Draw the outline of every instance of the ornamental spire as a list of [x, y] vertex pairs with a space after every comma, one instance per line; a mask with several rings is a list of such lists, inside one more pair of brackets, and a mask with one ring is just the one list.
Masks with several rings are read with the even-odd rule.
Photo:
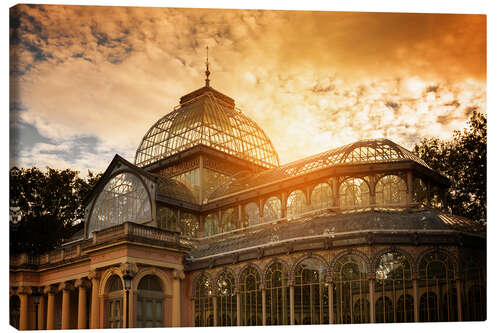
[[209, 77], [210, 73], [209, 69], [208, 54], [208, 46], [206, 46], [206, 69], [205, 73], [206, 77], [205, 81], [206, 87], [209, 87], [209, 81], [210, 83]]

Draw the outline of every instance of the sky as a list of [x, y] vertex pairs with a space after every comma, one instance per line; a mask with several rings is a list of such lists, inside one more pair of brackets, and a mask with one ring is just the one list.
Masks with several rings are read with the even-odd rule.
[[409, 149], [425, 137], [449, 139], [455, 130], [462, 130], [474, 108], [486, 114], [486, 15], [234, 10], [123, 7], [18, 5], [10, 10], [10, 166], [68, 168], [79, 170], [85, 176], [88, 170], [103, 172], [116, 153], [132, 162], [142, 137], [159, 118], [173, 110], [181, 96], [204, 86], [205, 46], [209, 47], [211, 86], [235, 99], [237, 106], [266, 132], [284, 163], [362, 139], [385, 137]]

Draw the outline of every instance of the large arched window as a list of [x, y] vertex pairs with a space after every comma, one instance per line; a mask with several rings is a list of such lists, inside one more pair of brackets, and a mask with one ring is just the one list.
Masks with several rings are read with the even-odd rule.
[[326, 275], [326, 267], [319, 259], [313, 258], [307, 258], [297, 263], [294, 274], [295, 275], [294, 294], [294, 310], [295, 324], [303, 325], [310, 324], [329, 324], [328, 309], [328, 291], [325, 285]]
[[218, 277], [216, 283], [217, 311], [217, 326], [235, 326], [237, 323], [237, 301], [235, 289], [235, 280], [232, 274], [227, 271], [223, 271]]
[[106, 305], [105, 309], [107, 315], [106, 318], [107, 326], [105, 327], [112, 328], [123, 328], [123, 286], [121, 278], [116, 274], [111, 276], [108, 280], [106, 284]]
[[370, 319], [369, 310], [369, 284], [367, 278], [367, 264], [358, 256], [354, 254], [346, 254], [337, 260], [333, 268], [334, 302], [335, 323], [368, 323]]
[[209, 214], [205, 217], [204, 222], [204, 236], [207, 237], [215, 235], [219, 233], [219, 220], [217, 214], [213, 213], [214, 214]]
[[236, 209], [234, 208], [228, 208], [223, 212], [222, 219], [222, 224], [223, 232], [227, 232], [236, 229], [236, 225], [238, 220], [238, 213]]
[[333, 206], [333, 194], [332, 189], [330, 185], [326, 183], [321, 183], [316, 185], [311, 193], [311, 205], [313, 210], [323, 209], [329, 207]]
[[280, 218], [281, 216], [281, 200], [276, 197], [270, 197], [266, 202], [263, 209], [263, 222], [266, 222], [276, 220]]
[[445, 254], [441, 252], [434, 252], [424, 256], [419, 265], [419, 288], [420, 294], [419, 317], [419, 321], [423, 322], [428, 321], [456, 321], [458, 317], [457, 312], [457, 304], [456, 289], [454, 290], [456, 283], [454, 270], [454, 266], [449, 257]]
[[[375, 293], [379, 298], [376, 304], [376, 322], [380, 322], [391, 323], [396, 321], [409, 322], [414, 320], [413, 311], [413, 298], [409, 296], [413, 293], [410, 263], [406, 257], [398, 252], [389, 252], [382, 255], [379, 260], [376, 270]], [[397, 310], [395, 306], [402, 306]], [[397, 299], [401, 294], [402, 298]], [[395, 301], [402, 301], [402, 304]]]
[[260, 290], [260, 275], [256, 268], [249, 266], [241, 273], [239, 282], [240, 286], [241, 308], [241, 321], [242, 325], [251, 326], [255, 326], [262, 325], [262, 293]]
[[295, 190], [289, 194], [287, 201], [287, 217], [289, 218], [293, 218], [298, 216], [306, 212], [307, 208], [306, 203], [306, 197], [304, 193], [300, 190]]
[[406, 203], [406, 184], [404, 180], [400, 177], [395, 175], [387, 175], [378, 180], [375, 188], [376, 200], [376, 204], [379, 205], [402, 204]]
[[164, 310], [163, 306], [164, 300], [164, 295], [161, 281], [157, 276], [151, 275], [145, 275], [140, 281], [138, 287], [136, 315], [137, 315], [137, 319], [136, 324], [138, 328], [157, 327], [164, 327]]
[[246, 204], [244, 208], [244, 214], [242, 224], [243, 222], [243, 227], [246, 227], [259, 224], [259, 207], [256, 203], [252, 202], [247, 204]]
[[370, 194], [368, 185], [364, 179], [358, 178], [350, 178], [344, 181], [343, 181], [339, 188], [339, 201], [340, 207], [365, 207], [369, 205], [369, 200]]
[[288, 272], [286, 266], [279, 262], [274, 262], [267, 270], [265, 274], [266, 304], [266, 325], [289, 325], [289, 313], [290, 315], [288, 296], [289, 293], [287, 276]]
[[427, 187], [423, 180], [419, 178], [415, 178], [413, 184], [414, 187], [413, 200], [423, 206], [427, 206], [428, 204], [428, 198]]
[[473, 321], [479, 321], [486, 320], [486, 273], [485, 269], [486, 265], [481, 255], [475, 257], [471, 257], [466, 260], [464, 266], [464, 295], [462, 298], [465, 304], [463, 308], [464, 320]]
[[139, 223], [152, 220], [152, 215], [151, 202], [147, 191], [141, 180], [135, 175], [129, 172], [123, 172], [110, 179], [96, 199], [89, 222], [88, 229], [88, 236], [90, 237], [92, 232], [129, 221]]
[[206, 275], [202, 275], [196, 282], [194, 289], [194, 317], [195, 327], [209, 327], [214, 325], [214, 316], [212, 297], [212, 286], [209, 279]]

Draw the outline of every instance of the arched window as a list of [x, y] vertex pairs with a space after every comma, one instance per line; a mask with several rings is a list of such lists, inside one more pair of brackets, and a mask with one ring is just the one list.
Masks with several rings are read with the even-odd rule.
[[290, 315], [288, 298], [289, 292], [287, 274], [288, 274], [286, 266], [279, 262], [274, 262], [268, 269], [265, 274], [266, 302], [266, 325], [289, 325], [289, 313]]
[[196, 327], [209, 327], [214, 325], [214, 318], [213, 303], [211, 298], [212, 294], [212, 287], [209, 279], [206, 275], [202, 275], [196, 282], [194, 289], [194, 314], [195, 318], [194, 322]]
[[222, 224], [223, 232], [227, 232], [236, 229], [236, 225], [238, 220], [238, 213], [236, 209], [234, 208], [228, 208], [223, 212], [222, 219]]
[[326, 183], [321, 183], [316, 185], [311, 193], [311, 205], [313, 210], [323, 209], [329, 207], [333, 206], [333, 194], [332, 189], [330, 185]]
[[195, 237], [198, 235], [199, 225], [199, 221], [197, 216], [186, 212], [181, 212], [180, 219], [180, 230], [181, 234], [186, 236]]
[[395, 175], [387, 175], [378, 180], [375, 190], [376, 194], [376, 205], [405, 204], [406, 202], [406, 184], [404, 180], [400, 177]]
[[454, 296], [453, 289], [456, 285], [454, 270], [454, 266], [449, 257], [445, 254], [441, 252], [434, 252], [424, 256], [419, 265], [419, 289], [421, 294], [419, 310], [420, 312], [419, 321], [445, 321], [456, 320], [457, 316], [456, 291]]
[[296, 190], [292, 192], [291, 192], [287, 200], [287, 217], [289, 218], [293, 218], [298, 216], [306, 212], [307, 209], [306, 204], [306, 197], [304, 193], [300, 190]]
[[140, 281], [138, 287], [136, 315], [137, 315], [137, 319], [136, 324], [138, 328], [157, 327], [164, 327], [164, 310], [163, 306], [164, 300], [164, 295], [161, 281], [157, 276], [151, 275], [145, 275]]
[[230, 272], [224, 271], [217, 277], [216, 286], [217, 308], [217, 326], [235, 326], [237, 323], [237, 301], [235, 289], [235, 280], [233, 276]]
[[219, 223], [217, 214], [213, 213], [214, 214], [209, 214], [205, 217], [204, 224], [204, 236], [207, 237], [215, 235], [219, 233], [219, 227], [218, 229]]
[[486, 265], [484, 257], [480, 255], [476, 255], [467, 258], [464, 264], [464, 295], [462, 298], [464, 301], [463, 311], [464, 315], [463, 316], [464, 320], [473, 321], [479, 321], [486, 320], [486, 273], [485, 269]]
[[88, 230], [88, 237], [91, 237], [92, 232], [129, 221], [139, 223], [152, 220], [151, 202], [148, 193], [141, 180], [135, 175], [129, 172], [123, 172], [110, 179], [97, 198], [89, 221]]
[[414, 320], [414, 300], [412, 295], [410, 294], [404, 294], [399, 297], [399, 298], [397, 302], [396, 315], [396, 322], [400, 323], [401, 322], [413, 322]]
[[176, 211], [168, 207], [166, 207], [158, 206], [157, 211], [157, 218], [158, 228], [166, 230], [177, 231], [177, 215]]
[[295, 268], [294, 301], [295, 324], [303, 325], [308, 324], [329, 324], [328, 301], [328, 291], [325, 285], [326, 273], [326, 267], [319, 259], [313, 258], [307, 258], [298, 263]]
[[16, 328], [17, 329], [19, 329], [20, 311], [20, 301], [19, 296], [15, 295], [11, 295], [9, 304], [10, 316], [10, 325]]
[[116, 274], [111, 276], [108, 280], [106, 284], [106, 298], [107, 324], [107, 328], [123, 328], [123, 286], [121, 278]]
[[260, 275], [256, 268], [249, 266], [241, 274], [239, 284], [240, 282], [241, 311], [241, 325], [254, 326], [262, 325], [262, 293], [260, 290]]
[[414, 181], [414, 187], [413, 200], [418, 203], [419, 203], [424, 206], [427, 206], [428, 204], [427, 191], [427, 187], [423, 180], [419, 178], [415, 178]]
[[263, 222], [266, 222], [276, 220], [280, 218], [281, 216], [281, 201], [276, 197], [270, 197], [266, 202], [263, 209]]
[[[396, 317], [395, 300], [397, 295], [402, 295], [411, 294], [413, 290], [410, 264], [407, 258], [398, 252], [389, 252], [382, 255], [379, 260], [376, 270], [375, 291], [376, 295], [380, 295], [381, 305], [377, 301], [376, 306], [376, 315], [376, 321], [388, 323], [397, 320], [402, 319], [402, 322], [408, 322], [413, 320], [413, 308], [403, 302], [401, 309], [402, 313], [402, 318]], [[390, 300], [391, 309], [388, 308], [388, 302], [386, 302], [386, 297]], [[403, 296], [402, 301], [404, 302], [411, 301]], [[404, 312], [408, 309], [411, 309], [410, 313]]]
[[376, 322], [379, 323], [390, 323], [394, 322], [394, 315], [395, 315], [394, 311], [393, 304], [390, 298], [386, 296], [380, 296], [377, 300], [375, 304], [375, 314]]
[[334, 314], [336, 323], [368, 323], [370, 319], [369, 308], [369, 284], [367, 278], [367, 264], [358, 256], [354, 254], [346, 254], [337, 260], [333, 268], [334, 300]]
[[369, 200], [370, 194], [368, 184], [363, 179], [359, 178], [350, 178], [344, 181], [343, 181], [339, 188], [339, 201], [340, 207], [365, 207], [369, 205]]
[[244, 210], [243, 223], [243, 227], [246, 227], [259, 224], [259, 207], [256, 203], [252, 202], [245, 205]]

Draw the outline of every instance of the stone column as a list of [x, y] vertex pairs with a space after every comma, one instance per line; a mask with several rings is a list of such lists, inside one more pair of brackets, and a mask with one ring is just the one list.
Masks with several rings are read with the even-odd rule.
[[181, 285], [180, 287], [181, 280], [185, 278], [184, 272], [179, 270], [173, 270], [173, 287], [172, 322], [172, 327], [181, 327]]
[[19, 289], [20, 307], [20, 316], [19, 329], [22, 330], [28, 330], [30, 329], [28, 308], [29, 294], [31, 294], [31, 288], [29, 287], [22, 287]]
[[214, 322], [214, 326], [217, 327], [218, 325], [218, 316], [217, 299], [215, 295], [211, 297], [213, 309]]
[[266, 295], [264, 285], [265, 284], [261, 283], [260, 286], [262, 297], [262, 325], [265, 326], [266, 324]]
[[237, 304], [237, 326], [241, 326], [241, 300], [239, 290], [236, 290]]
[[238, 214], [237, 229], [242, 228], [243, 228], [243, 222], [242, 224], [243, 214], [243, 206], [240, 204], [238, 204]]
[[51, 286], [48, 286], [44, 288], [44, 293], [47, 294], [47, 317], [46, 328], [47, 330], [51, 330], [55, 329], [55, 297], [56, 291], [55, 287]]
[[456, 281], [457, 299], [457, 321], [461, 321], [463, 320], [462, 309], [462, 297], [461, 293], [462, 285], [462, 281], [459, 277]]
[[71, 309], [70, 304], [71, 306], [70, 292], [73, 288], [72, 284], [68, 282], [62, 282], [59, 286], [59, 290], [62, 291], [62, 322], [61, 329], [70, 329], [71, 323]]
[[[46, 319], [45, 314], [45, 310], [46, 304], [45, 297], [42, 292], [42, 295], [40, 297], [40, 302], [38, 308], [38, 319], [37, 317], [38, 325], [38, 329], [40, 330], [44, 330], [45, 328], [45, 321]], [[41, 290], [42, 291], [43, 293], [43, 290]]]
[[374, 277], [370, 277], [369, 280], [369, 286], [370, 302], [369, 307], [370, 305], [370, 323], [374, 323], [375, 321], [375, 293], [374, 295], [375, 289], [375, 281]]
[[331, 281], [329, 282], [328, 283], [328, 297], [329, 315], [329, 324], [334, 324], [334, 313], [333, 294], [333, 285]]
[[295, 325], [294, 306], [294, 286], [292, 282], [289, 283], [290, 297], [290, 325]]
[[88, 328], [87, 325], [87, 316], [88, 318], [87, 309], [87, 290], [89, 286], [88, 280], [84, 279], [80, 279], [76, 281], [75, 285], [78, 289], [78, 324], [77, 329], [84, 329]]
[[89, 323], [91, 329], [95, 329], [99, 328], [99, 306], [100, 302], [99, 297], [99, 286], [100, 280], [99, 282], [100, 277], [97, 271], [94, 270], [89, 273], [88, 277], [91, 282], [92, 286], [91, 295], [91, 310]]
[[263, 199], [261, 198], [259, 198], [259, 224], [261, 224], [263, 223], [264, 207], [265, 204]]
[[339, 190], [338, 177], [334, 177], [333, 176], [331, 185], [333, 200], [332, 199], [334, 208], [335, 207], [339, 207], [340, 203], [339, 202]]
[[415, 322], [419, 322], [419, 316], [418, 305], [419, 301], [418, 294], [418, 279], [414, 278], [412, 282], [413, 282], [413, 286], [414, 310], [414, 320]]

